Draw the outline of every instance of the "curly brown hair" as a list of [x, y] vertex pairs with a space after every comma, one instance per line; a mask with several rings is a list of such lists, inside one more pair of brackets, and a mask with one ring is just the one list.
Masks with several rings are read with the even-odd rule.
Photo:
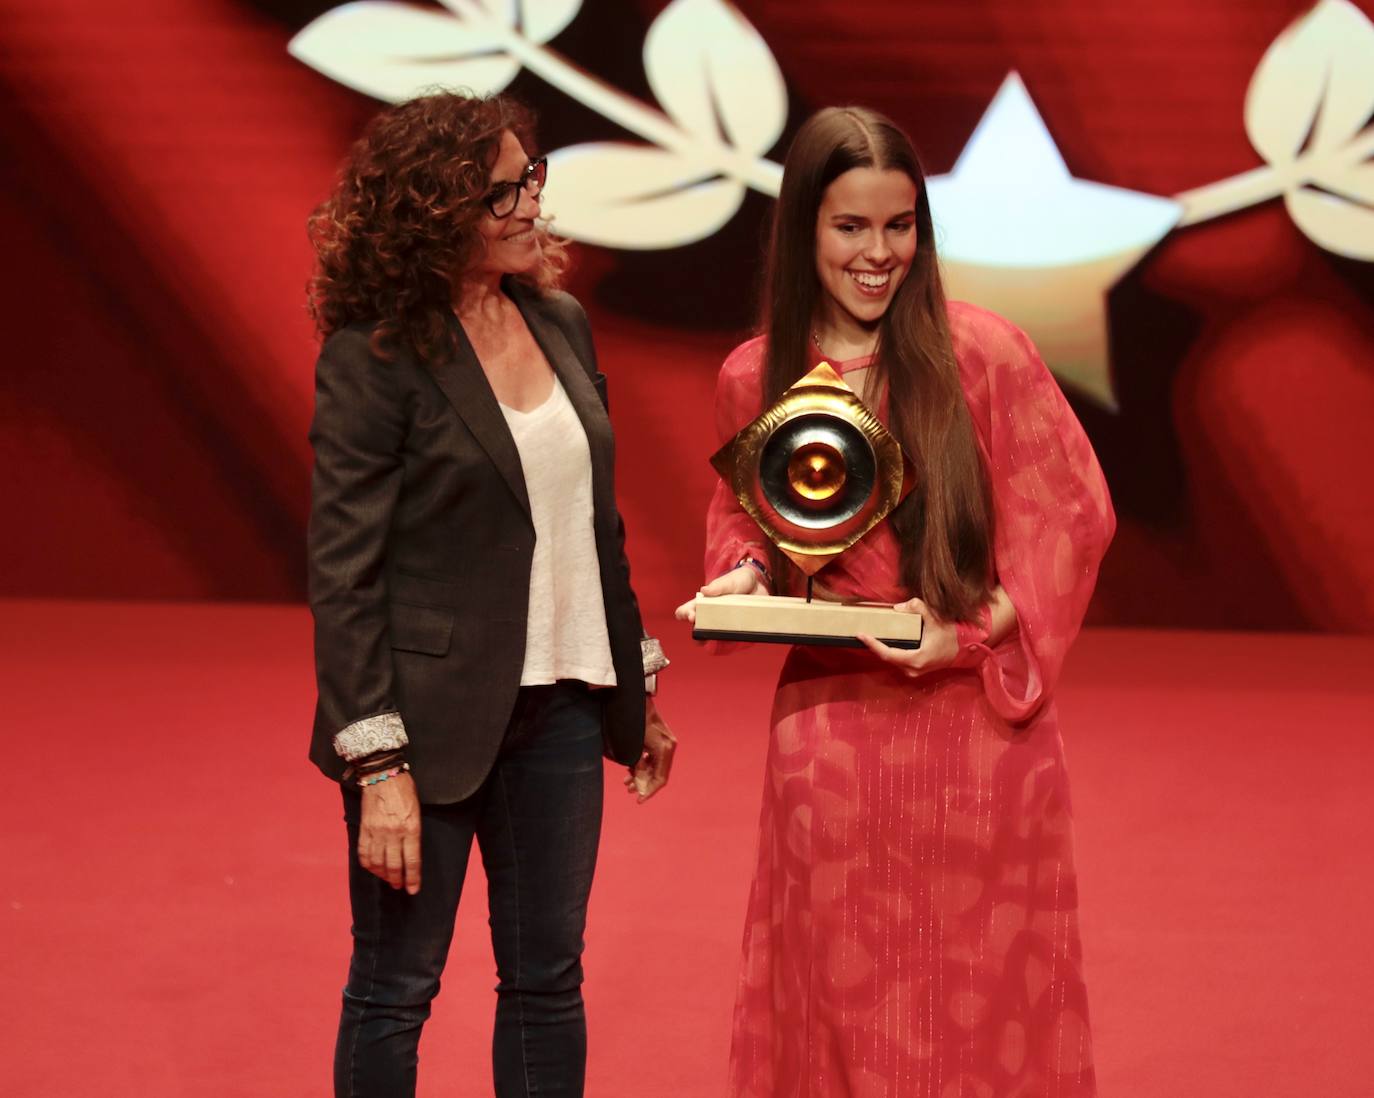
[[[389, 358], [398, 346], [409, 347], [423, 362], [431, 362], [452, 350], [452, 330], [448, 322], [454, 302], [456, 276], [470, 266], [484, 247], [476, 226], [487, 211], [482, 203], [504, 131], [512, 131], [528, 151], [533, 148], [534, 116], [528, 108], [508, 96], [473, 97], [446, 91], [424, 95], [383, 111], [372, 120], [342, 166], [332, 195], [311, 214], [307, 228], [318, 259], [308, 290], [308, 308], [322, 339], [358, 320], [374, 323], [373, 352]], [[540, 289], [556, 289], [566, 263], [565, 245], [536, 222], [544, 259], [523, 280]]]

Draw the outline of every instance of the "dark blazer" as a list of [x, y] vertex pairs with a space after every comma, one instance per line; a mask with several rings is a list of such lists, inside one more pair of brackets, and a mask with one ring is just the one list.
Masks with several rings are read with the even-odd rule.
[[[316, 403], [310, 436], [315, 455], [309, 534], [309, 598], [314, 617], [318, 699], [310, 755], [324, 773], [339, 780], [347, 766], [332, 747], [335, 733], [359, 719], [399, 711], [409, 739], [408, 756], [422, 801], [448, 804], [471, 795], [489, 773], [514, 706], [524, 661], [534, 531], [518, 451], [472, 348], [455, 318], [458, 353], [428, 368], [406, 352], [387, 362], [370, 353], [370, 325], [353, 325], [330, 336], [317, 363]], [[617, 688], [598, 692], [603, 702], [605, 751], [613, 760], [632, 765], [642, 750], [645, 716], [640, 613], [630, 582], [613, 482], [614, 441], [587, 321], [581, 306], [567, 293], [542, 295], [508, 279], [505, 286], [564, 387], [586, 431], [591, 456], [596, 544]]]

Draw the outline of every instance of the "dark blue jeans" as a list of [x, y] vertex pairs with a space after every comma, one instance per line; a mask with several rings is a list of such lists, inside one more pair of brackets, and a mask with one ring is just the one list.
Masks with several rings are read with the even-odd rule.
[[412, 897], [361, 868], [356, 856], [361, 800], [358, 790], [344, 786], [354, 944], [335, 1053], [335, 1094], [341, 1098], [405, 1098], [415, 1093], [419, 1038], [446, 961], [472, 842], [476, 837], [487, 876], [491, 933], [498, 979], [492, 1058], [497, 1098], [582, 1096], [586, 1054], [586, 1024], [581, 990], [583, 933], [600, 832], [603, 799], [601, 705], [580, 682], [522, 688], [496, 764], [477, 794], [457, 804], [421, 806], [422, 888]]

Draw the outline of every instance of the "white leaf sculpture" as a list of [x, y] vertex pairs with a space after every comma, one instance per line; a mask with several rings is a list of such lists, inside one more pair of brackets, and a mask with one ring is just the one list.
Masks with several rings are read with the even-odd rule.
[[1254, 73], [1245, 102], [1245, 125], [1252, 144], [1275, 171], [1289, 212], [1297, 226], [1312, 240], [1329, 251], [1359, 259], [1374, 259], [1374, 189], [1367, 160], [1374, 148], [1368, 127], [1374, 112], [1374, 24], [1348, 0], [1323, 0], [1274, 41]]
[[439, 0], [440, 3], [461, 17], [471, 17], [475, 10], [478, 15], [496, 20], [506, 27], [515, 28], [519, 19], [519, 0]]
[[1342, 173], [1333, 173], [1321, 179], [1323, 186], [1328, 190], [1352, 200], [1374, 206], [1374, 164], [1354, 165]]
[[491, 19], [511, 30], [516, 31], [531, 43], [542, 45], [553, 38], [569, 25], [581, 9], [582, 0], [439, 0], [458, 17], [478, 22]]
[[581, 9], [582, 0], [520, 0], [520, 25], [527, 38], [541, 44], [550, 41], [571, 23]]
[[651, 25], [644, 44], [644, 61], [649, 84], [663, 107], [680, 126], [701, 139], [719, 140], [721, 126], [728, 142], [747, 155], [762, 155], [775, 144], [785, 125], [788, 110], [785, 83], [774, 56], [764, 40], [738, 10], [723, 0], [673, 0]]
[[402, 102], [433, 86], [467, 88], [481, 95], [504, 89], [520, 71], [520, 63], [500, 52], [490, 33], [440, 12], [390, 0], [362, 0], [327, 11], [301, 30], [287, 46], [291, 55], [335, 80], [365, 94], [390, 102]]
[[658, 148], [616, 143], [591, 143], [562, 148], [550, 154], [548, 183], [543, 206], [555, 232], [584, 242], [633, 250], [672, 248], [706, 238], [728, 222], [742, 203], [746, 188], [735, 180], [703, 175], [699, 164], [685, 156]]
[[1357, 260], [1374, 261], [1374, 206], [1353, 203], [1343, 198], [1312, 189], [1303, 188], [1290, 193], [1285, 200], [1291, 217], [1306, 236], [1328, 251]]
[[1308, 14], [1282, 33], [1271, 45], [1253, 75], [1245, 102], [1245, 125], [1253, 146], [1269, 163], [1277, 165], [1294, 160], [1306, 143], [1311, 153], [1319, 154], [1340, 148], [1368, 123], [1374, 110], [1374, 27], [1363, 13], [1347, 0], [1322, 0]]

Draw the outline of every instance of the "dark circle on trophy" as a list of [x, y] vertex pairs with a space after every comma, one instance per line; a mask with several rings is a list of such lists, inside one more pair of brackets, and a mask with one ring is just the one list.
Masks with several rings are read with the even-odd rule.
[[823, 531], [838, 526], [860, 512], [873, 494], [877, 477], [877, 463], [872, 445], [856, 425], [831, 414], [806, 414], [781, 423], [764, 444], [759, 460], [759, 486], [767, 503], [786, 521], [801, 528]]

